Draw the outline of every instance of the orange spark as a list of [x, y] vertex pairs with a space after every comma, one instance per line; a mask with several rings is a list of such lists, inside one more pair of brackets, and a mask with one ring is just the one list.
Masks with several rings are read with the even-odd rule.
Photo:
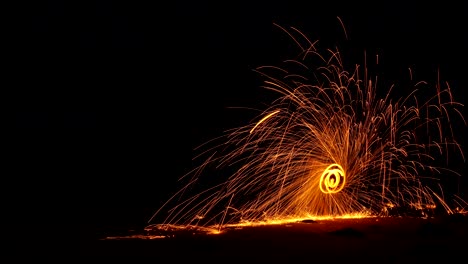
[[264, 117], [258, 122], [256, 124], [250, 131], [251, 134], [255, 129], [258, 126], [267, 119], [276, 114], [279, 112], [280, 112], [280, 110], [276, 110], [278, 111], [275, 111], [269, 114]]

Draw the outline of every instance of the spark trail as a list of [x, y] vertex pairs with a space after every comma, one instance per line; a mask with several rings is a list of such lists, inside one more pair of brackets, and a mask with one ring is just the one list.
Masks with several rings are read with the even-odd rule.
[[[388, 214], [391, 208], [402, 207], [425, 210], [437, 207], [449, 213], [455, 212], [452, 206], [447, 202], [440, 184], [442, 178], [450, 174], [461, 176], [458, 172], [437, 164], [443, 155], [450, 152], [463, 158], [462, 148], [458, 142], [450, 121], [458, 119], [466, 126], [462, 111], [463, 105], [453, 100], [449, 84], [445, 88], [436, 83], [434, 95], [424, 102], [417, 96], [422, 90], [426, 95], [430, 85], [423, 81], [416, 82], [407, 96], [396, 99], [392, 97], [393, 84], [382, 98], [377, 97], [377, 77], [369, 78], [368, 69], [356, 64], [350, 71], [344, 68], [340, 51], [329, 49], [321, 53], [316, 48], [317, 42], [312, 42], [301, 32], [294, 28], [287, 29], [276, 25], [293, 39], [299, 50], [298, 56], [284, 61], [278, 66], [263, 66], [255, 69], [264, 80], [263, 88], [276, 92], [278, 96], [256, 119], [244, 126], [226, 131], [226, 135], [204, 144], [199, 158], [206, 157], [201, 165], [182, 178], [190, 182], [173, 196], [154, 215], [150, 223], [163, 214], [163, 220], [157, 226], [161, 228], [176, 227], [211, 227], [217, 231], [232, 225], [245, 225], [257, 223], [280, 223], [308, 218], [380, 216]], [[214, 176], [219, 183], [219, 178], [225, 177], [222, 182], [194, 194], [189, 192], [202, 176], [205, 178], [209, 167], [227, 174]]]

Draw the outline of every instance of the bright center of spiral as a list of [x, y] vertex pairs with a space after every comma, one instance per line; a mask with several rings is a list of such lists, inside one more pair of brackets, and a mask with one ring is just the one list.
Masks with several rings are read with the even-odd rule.
[[335, 163], [330, 165], [323, 171], [323, 172], [321, 176], [319, 185], [320, 189], [323, 193], [330, 194], [332, 194], [337, 193], [343, 189], [346, 181], [345, 173], [341, 165]]

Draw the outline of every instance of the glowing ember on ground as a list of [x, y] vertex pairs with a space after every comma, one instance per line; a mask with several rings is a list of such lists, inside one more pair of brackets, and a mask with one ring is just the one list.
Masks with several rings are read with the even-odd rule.
[[[206, 157], [201, 165], [183, 177], [188, 183], [159, 209], [150, 220], [148, 228], [196, 230], [212, 233], [219, 233], [225, 228], [251, 225], [295, 222], [302, 219], [358, 218], [389, 215], [394, 208], [419, 211], [420, 216], [427, 216], [438, 207], [449, 214], [466, 211], [467, 203], [458, 196], [448, 197], [440, 183], [441, 179], [450, 175], [461, 176], [457, 172], [438, 164], [448, 153], [463, 156], [462, 148], [457, 142], [451, 122], [457, 120], [466, 125], [462, 112], [463, 105], [453, 100], [449, 84], [434, 84], [435, 94], [424, 101], [417, 95], [421, 90], [426, 98], [430, 85], [424, 81], [415, 81], [410, 93], [401, 98], [392, 98], [393, 85], [387, 88], [387, 93], [381, 99], [377, 95], [377, 76], [370, 78], [367, 67], [356, 66], [350, 70], [345, 69], [340, 51], [328, 49], [322, 55], [316, 48], [317, 42], [310, 41], [305, 35], [295, 28], [286, 29], [277, 26], [290, 36], [299, 49], [298, 56], [284, 61], [280, 66], [262, 66], [255, 70], [265, 79], [264, 88], [278, 93], [279, 97], [253, 121], [245, 126], [229, 130], [220, 143], [216, 139], [200, 147], [201, 153], [197, 158]], [[215, 168], [221, 175], [212, 176], [217, 183], [199, 192], [191, 193], [191, 189], [196, 188], [202, 177], [208, 177], [208, 168]]]

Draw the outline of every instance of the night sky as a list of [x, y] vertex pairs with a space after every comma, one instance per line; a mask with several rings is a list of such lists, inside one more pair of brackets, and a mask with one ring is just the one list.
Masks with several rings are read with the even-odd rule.
[[[355, 3], [348, 1], [294, 1], [177, 1], [166, 3], [159, 1], [93, 1], [72, 5], [57, 1], [43, 1], [36, 3], [27, 22], [22, 44], [26, 75], [17, 82], [18, 89], [15, 99], [15, 118], [25, 155], [40, 167], [57, 166], [65, 183], [80, 188], [77, 197], [82, 221], [92, 225], [95, 220], [100, 225], [129, 222], [144, 223], [176, 187], [176, 179], [192, 168], [193, 149], [202, 143], [221, 134], [224, 130], [248, 123], [255, 113], [231, 107], [261, 108], [272, 99], [260, 86], [262, 78], [251, 70], [262, 65], [275, 65], [297, 53], [290, 39], [273, 24], [296, 27], [313, 40], [319, 40], [319, 48], [339, 47], [344, 49], [346, 64], [362, 63], [364, 51], [370, 56], [379, 54], [381, 66], [378, 73], [388, 85], [408, 78], [408, 68], [412, 68], [417, 78], [433, 82], [440, 68], [441, 79], [449, 82], [456, 100], [465, 102], [467, 50], [467, 6], [461, 1], [424, 2], [408, 1], [384, 1]], [[44, 162], [45, 150], [50, 150], [51, 142], [60, 143], [52, 156], [59, 157], [60, 163], [51, 158]], [[347, 30], [347, 41], [337, 17], [341, 18]]]

